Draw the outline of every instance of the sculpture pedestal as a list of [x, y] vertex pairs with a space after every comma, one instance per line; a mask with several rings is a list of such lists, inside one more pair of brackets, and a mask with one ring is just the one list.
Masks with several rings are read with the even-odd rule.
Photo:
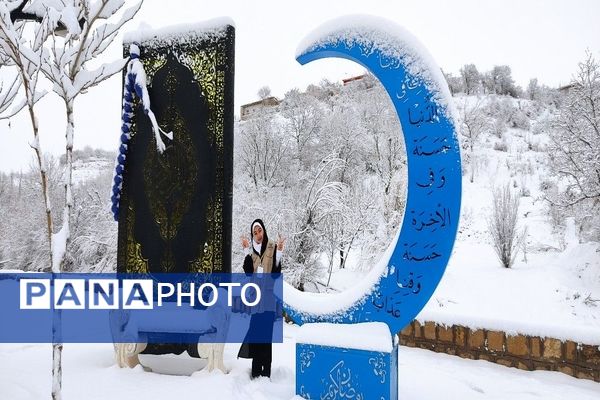
[[[139, 355], [146, 348], [147, 344], [143, 343], [114, 343], [115, 357], [117, 364], [120, 368], [133, 368], [140, 364]], [[198, 343], [197, 348], [198, 354], [200, 358], [207, 359], [208, 362], [205, 368], [209, 373], [216, 369], [220, 370], [222, 373], [227, 374], [228, 372], [223, 363], [224, 343]], [[145, 370], [149, 370], [146, 366], [142, 365]]]
[[306, 324], [301, 327], [297, 336], [296, 353], [296, 394], [307, 399], [325, 399], [329, 400], [350, 398], [362, 400], [372, 399], [398, 400], [397, 367], [397, 345], [393, 339], [386, 324], [380, 323], [340, 324], [317, 323], [315, 324]]
[[[140, 364], [139, 355], [147, 349], [148, 343], [119, 343], [119, 338], [144, 338], [153, 337], [150, 343], [170, 343], [170, 339], [175, 338], [176, 342], [185, 334], [203, 338], [202, 343], [189, 345], [197, 348], [188, 354], [196, 353], [192, 357], [206, 358], [208, 362], [206, 369], [211, 373], [215, 368], [227, 374], [223, 361], [224, 343], [218, 343], [219, 339], [224, 339], [229, 329], [229, 317], [222, 302], [207, 311], [206, 315], [199, 317], [198, 310], [179, 311], [174, 304], [169, 303], [163, 304], [163, 310], [160, 311], [162, 317], [157, 317], [158, 310], [153, 315], [135, 314], [119, 312], [111, 314], [111, 326], [115, 336], [115, 356], [118, 366], [122, 368], [126, 367], [133, 368]], [[160, 324], [165, 320], [169, 320], [168, 329]], [[173, 319], [177, 319], [178, 324], [173, 324]], [[221, 299], [227, 298], [221, 295]]]

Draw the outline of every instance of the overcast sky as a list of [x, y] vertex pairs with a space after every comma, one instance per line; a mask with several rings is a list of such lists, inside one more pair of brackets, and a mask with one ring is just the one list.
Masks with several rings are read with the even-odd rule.
[[[303, 89], [310, 83], [318, 83], [323, 77], [336, 81], [361, 73], [363, 68], [351, 62], [332, 59], [320, 60], [301, 67], [294, 59], [296, 48], [305, 35], [329, 19], [349, 14], [368, 14], [387, 18], [408, 29], [421, 41], [444, 71], [457, 74], [461, 66], [473, 62], [480, 71], [490, 70], [494, 65], [510, 65], [517, 84], [525, 87], [530, 78], [537, 77], [540, 82], [554, 87], [568, 82], [588, 49], [600, 60], [600, 0], [494, 0], [413, 1], [349, 0], [340, 1], [314, 0], [289, 1], [231, 0], [146, 0], [136, 18], [125, 26], [124, 31], [135, 30], [142, 24], [157, 28], [182, 23], [192, 23], [223, 16], [232, 17], [236, 26], [235, 115], [239, 114], [239, 105], [257, 100], [257, 90], [267, 84], [275, 96], [282, 97], [287, 90], [296, 87]], [[79, 99], [76, 108], [75, 148], [82, 148], [87, 145], [116, 151], [119, 137], [121, 93], [121, 76], [112, 78]], [[0, 170], [26, 170], [34, 153], [27, 145], [32, 137], [29, 121], [23, 115], [13, 120], [10, 127], [4, 122], [0, 122]], [[41, 141], [44, 151], [61, 154], [64, 148], [64, 109], [54, 95], [50, 94], [37, 106], [41, 128]], [[114, 44], [106, 53], [107, 62], [121, 55], [121, 37], [117, 37]]]

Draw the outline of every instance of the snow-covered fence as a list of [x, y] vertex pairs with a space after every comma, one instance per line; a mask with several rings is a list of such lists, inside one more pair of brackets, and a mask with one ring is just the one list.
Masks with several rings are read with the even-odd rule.
[[506, 366], [518, 368], [524, 370], [535, 370], [558, 371], [578, 378], [592, 380], [600, 382], [600, 347], [596, 344], [585, 344], [570, 340], [515, 333], [507, 333], [499, 330], [470, 328], [460, 325], [447, 326], [442, 324], [430, 321], [420, 322], [416, 320], [405, 327], [399, 334], [400, 344], [405, 346], [422, 348], [453, 355], [468, 359], [485, 360]]

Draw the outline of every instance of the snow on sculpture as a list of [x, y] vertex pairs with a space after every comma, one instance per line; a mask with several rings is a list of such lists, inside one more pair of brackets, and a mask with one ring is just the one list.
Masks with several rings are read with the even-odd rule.
[[297, 61], [302, 64], [315, 60], [330, 57], [345, 58], [361, 64], [377, 77], [385, 88], [393, 103], [401, 124], [407, 151], [408, 179], [408, 194], [402, 227], [379, 262], [365, 279], [352, 288], [342, 293], [326, 295], [300, 292], [289, 285], [284, 285], [284, 302], [287, 313], [296, 323], [315, 322], [352, 323], [378, 321], [387, 323], [392, 333], [398, 332], [417, 315], [432, 295], [444, 272], [455, 240], [460, 210], [461, 178], [460, 149], [456, 133], [454, 113], [450, 100], [450, 95], [441, 71], [428, 53], [410, 33], [385, 19], [365, 16], [348, 16], [331, 21], [310, 34], [298, 48]]

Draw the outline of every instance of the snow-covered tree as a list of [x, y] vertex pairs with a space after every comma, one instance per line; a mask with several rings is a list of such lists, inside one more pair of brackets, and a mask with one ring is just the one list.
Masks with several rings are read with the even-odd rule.
[[505, 64], [500, 66], [494, 66], [490, 73], [494, 89], [494, 93], [502, 95], [509, 95], [513, 97], [519, 97], [519, 90], [515, 84], [512, 75], [511, 68]]
[[397, 191], [403, 186], [401, 180], [405, 179], [406, 157], [401, 127], [388, 94], [377, 81], [371, 89], [359, 91], [355, 96], [355, 107], [363, 132], [358, 134], [367, 144], [364, 156], [366, 168], [372, 170], [378, 178], [383, 191], [384, 209], [384, 215], [390, 222], [394, 220], [393, 214], [403, 210], [404, 202], [404, 194]]
[[[350, 251], [356, 246], [367, 233], [375, 231], [378, 222], [377, 213], [377, 199], [370, 194], [373, 192], [366, 182], [354, 182], [354, 185], [348, 186], [344, 193], [344, 203], [346, 212], [338, 244], [340, 269], [345, 269]], [[365, 261], [369, 262], [373, 261], [366, 257]]]
[[73, 239], [70, 245], [70, 250], [65, 265], [66, 271], [105, 272], [116, 272], [117, 226], [107, 205], [106, 188], [111, 186], [112, 178], [112, 171], [107, 170], [94, 177], [85, 181], [74, 187], [73, 226]]
[[488, 227], [492, 240], [493, 247], [503, 267], [510, 268], [514, 261], [520, 247], [523, 234], [518, 234], [518, 219], [519, 197], [513, 193], [509, 183], [501, 188], [495, 188], [493, 191], [493, 202], [492, 213], [488, 219]]
[[343, 184], [332, 178], [336, 171], [344, 162], [336, 157], [326, 157], [320, 164], [318, 169], [302, 188], [303, 196], [297, 198], [294, 202], [294, 208], [293, 229], [289, 244], [289, 254], [294, 261], [286, 270], [286, 275], [292, 279], [292, 284], [300, 290], [304, 290], [306, 282], [315, 281], [318, 276], [318, 256], [324, 247], [323, 236], [328, 234], [319, 231], [319, 225], [331, 222], [331, 218], [342, 213], [343, 204], [340, 203], [343, 189]]
[[577, 72], [573, 79], [571, 89], [564, 99], [556, 117], [552, 124], [551, 135], [552, 143], [548, 152], [550, 159], [553, 173], [558, 176], [563, 184], [558, 186], [562, 189], [554, 196], [548, 194], [547, 199], [556, 206], [567, 207], [577, 206], [580, 210], [580, 222], [587, 220], [594, 232], [595, 238], [600, 238], [600, 186], [600, 65], [590, 52], [585, 59], [579, 63]]
[[474, 94], [479, 92], [482, 78], [481, 75], [474, 64], [465, 64], [460, 70], [460, 74], [463, 81], [463, 86], [466, 94]]
[[[386, 244], [391, 232], [397, 230], [404, 210], [405, 192], [405, 154], [400, 125], [388, 95], [374, 77], [367, 75], [358, 82], [344, 86], [326, 81], [308, 87], [306, 91], [292, 90], [287, 93], [278, 112], [259, 110], [253, 119], [237, 123], [236, 146], [234, 165], [237, 176], [234, 189], [234, 237], [248, 232], [248, 224], [255, 218], [263, 218], [271, 236], [280, 233], [287, 239], [284, 262], [286, 280], [295, 287], [305, 290], [320, 290], [327, 285], [328, 274], [336, 265], [345, 268], [349, 253], [355, 251], [360, 259], [357, 265], [366, 264], [370, 266]], [[234, 269], [240, 265], [242, 255], [238, 246], [234, 246]]]
[[449, 73], [444, 72], [444, 75], [452, 96], [454, 96], [459, 93], [464, 93], [465, 89], [464, 90], [464, 85], [463, 78], [459, 76], [455, 76], [451, 73], [447, 72]]
[[359, 172], [357, 171], [364, 156], [364, 143], [360, 142], [363, 137], [363, 132], [360, 118], [360, 114], [355, 107], [355, 102], [351, 102], [337, 101], [334, 109], [323, 116], [321, 128], [322, 133], [319, 139], [321, 152], [316, 152], [320, 158], [324, 158], [333, 152], [334, 156], [344, 161], [338, 172], [337, 179], [344, 184], [350, 184]]
[[[53, 34], [47, 55], [49, 62], [42, 64], [42, 71], [53, 84], [53, 90], [64, 102], [67, 123], [65, 137], [66, 174], [64, 186], [65, 192], [65, 203], [62, 225], [59, 236], [62, 242], [57, 245], [53, 268], [58, 271], [64, 262], [64, 257], [70, 238], [70, 220], [73, 203], [72, 194], [72, 157], [75, 128], [74, 119], [74, 107], [78, 96], [122, 70], [128, 59], [118, 59], [109, 63], [103, 63], [93, 69], [90, 69], [91, 62], [98, 59], [112, 42], [123, 25], [134, 17], [143, 2], [139, 2], [124, 11], [125, 0], [78, 1], [72, 0], [55, 5], [60, 13], [67, 29], [65, 38]], [[33, 1], [32, 12], [41, 13], [48, 9], [44, 0]]]
[[488, 130], [490, 124], [484, 108], [483, 99], [478, 96], [473, 102], [471, 98], [465, 97], [462, 102], [461, 107], [459, 107], [460, 123], [460, 133], [464, 140], [463, 142], [469, 151], [467, 159], [471, 165], [470, 182], [473, 183], [474, 181], [476, 165], [477, 165], [476, 154], [474, 150], [482, 133]]
[[311, 84], [306, 88], [306, 93], [310, 95], [318, 100], [328, 107], [331, 111], [335, 103], [336, 96], [340, 94], [341, 90], [341, 84], [324, 79], [317, 85]]
[[320, 207], [319, 214], [323, 214], [318, 223], [318, 238], [321, 249], [327, 256], [328, 261], [327, 270], [327, 280], [325, 287], [329, 287], [335, 261], [343, 247], [345, 228], [349, 215], [346, 204], [344, 202], [344, 191], [348, 188], [340, 182], [338, 185], [334, 185], [329, 189], [330, 193], [330, 199], [328, 204], [324, 207]]
[[272, 119], [272, 115], [266, 113], [263, 115], [258, 115], [240, 127], [240, 140], [239, 161], [243, 171], [251, 178], [256, 188], [264, 186], [267, 187], [273, 187], [281, 184], [286, 177], [283, 163], [285, 157], [289, 157], [285, 144], [281, 137], [280, 128]]
[[529, 119], [522, 108], [519, 101], [505, 96], [500, 97], [496, 96], [490, 96], [487, 106], [487, 113], [496, 120], [493, 123], [493, 131], [500, 139], [507, 127], [528, 130], [530, 127]]
[[527, 97], [531, 100], [540, 100], [540, 91], [541, 91], [539, 83], [538, 85], [538, 80], [537, 78], [533, 78], [529, 81], [526, 92]]
[[[29, 110], [35, 139], [30, 145], [36, 151], [42, 183], [47, 217], [47, 226], [52, 272], [60, 272], [64, 263], [70, 236], [71, 209], [73, 205], [72, 190], [72, 157], [74, 130], [74, 107], [76, 98], [87, 90], [120, 71], [127, 61], [120, 59], [108, 64], [101, 64], [97, 69], [89, 69], [89, 62], [98, 58], [113, 41], [121, 27], [135, 15], [141, 6], [141, 2], [122, 12], [125, 0], [61, 0], [31, 0], [22, 11], [36, 17], [31, 23], [35, 26], [33, 35], [28, 39], [24, 36], [26, 22], [12, 20], [10, 13], [23, 3], [15, 1], [0, 3], [0, 47], [2, 51], [1, 60], [10, 62], [19, 72], [25, 96], [24, 102]], [[48, 192], [48, 180], [46, 176], [46, 167], [40, 147], [38, 134], [39, 128], [33, 107], [41, 95], [36, 89], [41, 72], [52, 82], [54, 91], [64, 101], [67, 119], [66, 136], [66, 163], [64, 187], [64, 204], [61, 229], [54, 234], [52, 215]], [[61, 343], [54, 343], [53, 348], [53, 375], [52, 400], [60, 400], [62, 383]], [[11, 89], [1, 92], [10, 98]], [[112, 22], [116, 14], [120, 17]]]
[[262, 86], [257, 92], [259, 99], [263, 100], [271, 96], [271, 90], [269, 86]]
[[[66, 29], [65, 38], [53, 35], [49, 50], [45, 57], [50, 61], [42, 64], [43, 73], [53, 84], [53, 90], [64, 102], [67, 123], [65, 136], [66, 140], [65, 151], [66, 162], [64, 188], [64, 203], [61, 229], [56, 233], [53, 248], [53, 259], [52, 266], [53, 272], [60, 272], [64, 266], [65, 258], [71, 238], [71, 222], [73, 203], [72, 174], [72, 157], [75, 128], [74, 110], [77, 98], [88, 90], [122, 70], [126, 63], [127, 59], [118, 59], [110, 63], [103, 63], [93, 69], [89, 68], [92, 61], [96, 61], [113, 41], [123, 25], [134, 17], [141, 7], [142, 1], [123, 11], [125, 0], [67, 0], [60, 3], [52, 4], [60, 14]], [[56, 372], [53, 387], [53, 397], [59, 400], [61, 389], [61, 357], [62, 345], [54, 344], [54, 364]], [[38, 14], [46, 15], [51, 9], [46, 0], [32, 1], [31, 11]]]
[[317, 99], [310, 95], [299, 91], [298, 89], [292, 89], [286, 93], [282, 105], [282, 114], [286, 120], [286, 128], [285, 132], [292, 137], [295, 145], [295, 152], [298, 158], [305, 156], [304, 152], [312, 144], [314, 144], [320, 131], [322, 115], [322, 109]]
[[[52, 209], [50, 200], [46, 161], [39, 141], [39, 124], [34, 107], [38, 100], [44, 96], [46, 92], [38, 89], [41, 68], [44, 57], [44, 49], [43, 45], [58, 25], [61, 16], [51, 7], [40, 22], [13, 21], [11, 14], [22, 2], [0, 2], [0, 65], [11, 67], [16, 74], [13, 78], [2, 82], [2, 88], [0, 98], [0, 117], [5, 118], [11, 118], [23, 109], [27, 109], [32, 128], [33, 140], [29, 143], [36, 155], [40, 177], [46, 220], [47, 242], [50, 265], [52, 261], [53, 233], [53, 222]], [[33, 33], [29, 39], [23, 34], [27, 25], [33, 25]], [[17, 94], [22, 87], [22, 99], [17, 100]]]
[[[45, 210], [42, 206], [44, 202], [38, 162], [33, 160], [28, 170], [17, 174], [13, 174], [11, 179], [7, 181], [7, 194], [0, 205], [0, 212], [2, 216], [0, 223], [0, 247], [4, 248], [4, 253], [10, 261], [9, 267], [26, 271], [49, 271], [50, 251], [48, 244], [47, 220]], [[49, 154], [44, 155], [48, 188], [49, 204], [60, 203], [61, 197], [60, 184], [63, 179], [63, 168], [53, 156]]]

